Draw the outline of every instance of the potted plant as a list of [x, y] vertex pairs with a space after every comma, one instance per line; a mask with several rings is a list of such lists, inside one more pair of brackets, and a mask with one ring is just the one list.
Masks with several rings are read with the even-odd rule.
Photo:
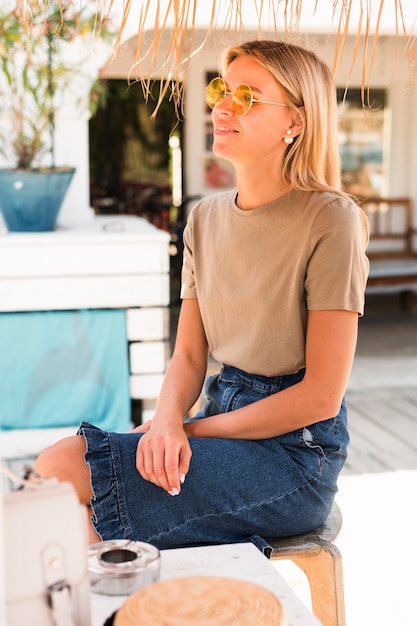
[[[80, 45], [88, 45], [91, 54], [94, 36], [108, 41], [113, 38], [113, 33], [100, 15], [81, 7], [77, 1], [68, 0], [64, 3], [51, 3], [47, 0], [39, 0], [31, 5], [31, 16], [28, 24], [22, 17], [20, 3], [10, 3], [11, 9], [0, 9], [0, 103], [4, 128], [0, 132], [0, 151], [3, 156], [13, 161], [13, 166], [0, 172], [0, 208], [7, 226], [11, 231], [39, 231], [52, 230], [67, 190], [75, 171], [73, 167], [57, 167], [55, 160], [55, 148], [54, 141], [56, 112], [63, 103], [66, 92], [76, 89], [81, 76]], [[88, 103], [92, 114], [105, 99], [105, 87], [96, 79], [89, 93]], [[69, 54], [69, 46], [75, 46], [75, 54]]]

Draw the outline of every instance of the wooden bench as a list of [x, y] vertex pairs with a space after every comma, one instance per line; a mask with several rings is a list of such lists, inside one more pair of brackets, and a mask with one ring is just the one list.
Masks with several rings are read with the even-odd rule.
[[325, 523], [316, 530], [309, 533], [287, 538], [271, 538], [267, 540], [272, 549], [270, 557], [273, 560], [281, 559], [291, 560], [306, 574], [310, 587], [313, 612], [321, 622], [323, 626], [345, 626], [345, 614], [342, 561], [341, 555], [337, 547], [333, 543], [338, 535], [342, 525], [342, 515], [338, 506], [335, 502]]
[[367, 293], [388, 292], [401, 292], [402, 308], [410, 308], [413, 292], [417, 292], [417, 229], [414, 225], [413, 216], [413, 206], [410, 198], [367, 198], [359, 202], [369, 218], [371, 236], [367, 253], [370, 260], [370, 272], [367, 287]]

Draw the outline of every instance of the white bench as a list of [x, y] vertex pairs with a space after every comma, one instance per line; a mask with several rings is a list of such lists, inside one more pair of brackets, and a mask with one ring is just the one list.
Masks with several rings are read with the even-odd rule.
[[417, 291], [417, 230], [414, 226], [413, 209], [411, 198], [368, 198], [359, 202], [369, 218], [371, 235], [368, 251], [370, 262], [370, 270], [367, 288], [367, 293], [392, 292], [398, 292], [402, 294], [402, 308], [408, 308], [413, 291]]

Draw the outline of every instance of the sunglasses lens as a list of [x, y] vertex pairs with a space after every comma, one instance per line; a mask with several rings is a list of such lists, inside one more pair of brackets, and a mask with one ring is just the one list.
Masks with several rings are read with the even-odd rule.
[[[245, 115], [250, 109], [252, 105], [253, 99], [251, 88], [247, 84], [238, 85], [232, 94], [232, 105], [235, 112], [239, 115]], [[206, 89], [206, 101], [209, 107], [212, 109], [226, 98], [226, 94], [228, 94], [226, 85], [223, 79], [219, 77], [212, 80], [208, 85]]]
[[237, 86], [233, 93], [232, 98], [233, 108], [235, 112], [239, 115], [245, 115], [250, 109], [252, 105], [252, 93], [251, 89], [248, 85], [242, 84]]
[[226, 86], [224, 82], [221, 78], [214, 78], [208, 85], [206, 89], [206, 101], [209, 107], [213, 109], [217, 104], [221, 102], [225, 99], [226, 91]]

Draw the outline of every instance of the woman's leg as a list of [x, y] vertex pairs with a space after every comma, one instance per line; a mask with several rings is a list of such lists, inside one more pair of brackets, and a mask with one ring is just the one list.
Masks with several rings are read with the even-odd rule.
[[94, 495], [91, 502], [95, 527], [103, 540], [122, 539], [151, 543], [160, 549], [212, 543], [230, 543], [250, 541], [262, 549], [269, 547], [263, 538], [270, 536], [287, 536], [308, 531], [319, 526], [327, 516], [332, 504], [335, 489], [333, 463], [325, 458], [320, 446], [316, 448], [305, 442], [300, 431], [287, 435], [285, 441], [289, 451], [281, 444], [280, 438], [258, 441], [190, 438], [193, 453], [190, 468], [180, 494], [174, 498], [160, 488], [141, 477], [135, 466], [136, 450], [140, 433], [107, 433], [84, 423], [82, 430], [88, 444], [86, 459], [89, 464]]
[[[85, 422], [79, 428], [87, 443], [85, 459], [89, 466], [93, 496], [91, 500], [94, 527], [103, 540], [124, 539], [152, 543], [160, 549], [209, 543], [231, 543], [250, 540], [262, 548], [267, 547], [263, 537], [301, 534], [319, 526], [327, 517], [337, 488], [336, 481], [346, 455], [347, 434], [345, 409], [343, 405], [339, 417], [280, 437], [259, 441], [191, 438], [192, 456], [190, 468], [179, 496], [173, 497], [155, 485], [143, 479], [136, 468], [136, 451], [141, 432], [119, 433], [105, 432]], [[210, 401], [200, 413], [200, 418], [223, 411], [232, 410], [277, 392], [301, 379], [303, 374], [268, 379], [253, 376], [227, 366], [222, 373], [210, 378], [206, 391]]]
[[90, 520], [91, 513], [90, 502], [92, 495], [92, 491], [90, 481], [90, 470], [84, 459], [86, 448], [84, 437], [80, 435], [75, 435], [61, 440], [41, 452], [36, 461], [34, 468], [37, 473], [44, 478], [49, 478], [53, 477], [62, 482], [70, 482], [74, 487], [82, 504], [86, 505], [88, 514], [88, 520], [89, 542], [94, 543], [101, 540], [99, 536], [95, 531]]
[[89, 469], [84, 460], [84, 456], [86, 449], [84, 437], [76, 435], [64, 438], [41, 452], [36, 461], [34, 468], [39, 475], [45, 478], [55, 477], [60, 481], [72, 483], [76, 490], [81, 504], [89, 505], [92, 494]]

